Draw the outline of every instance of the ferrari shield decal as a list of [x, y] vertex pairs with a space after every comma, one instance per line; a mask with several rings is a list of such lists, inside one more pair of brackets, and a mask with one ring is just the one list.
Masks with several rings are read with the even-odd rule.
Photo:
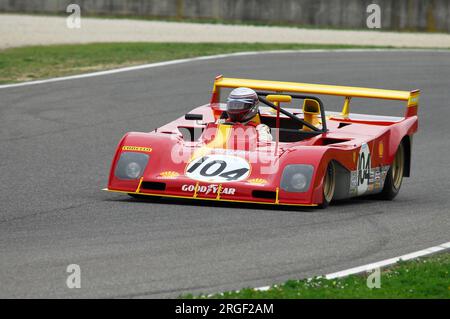
[[211, 154], [194, 159], [187, 165], [185, 175], [192, 179], [205, 182], [217, 183], [232, 182], [244, 180], [249, 176], [251, 168], [249, 163], [244, 159], [240, 157], [227, 155], [213, 155]]

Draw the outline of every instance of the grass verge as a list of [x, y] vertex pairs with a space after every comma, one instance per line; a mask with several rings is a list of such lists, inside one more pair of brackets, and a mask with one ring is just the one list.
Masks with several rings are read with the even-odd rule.
[[0, 83], [13, 83], [53, 77], [71, 75], [121, 67], [176, 59], [210, 55], [247, 51], [318, 49], [367, 48], [372, 48], [341, 45], [278, 44], [246, 43], [167, 43], [97, 43], [95, 44], [36, 46], [13, 48], [0, 51]]
[[[370, 289], [366, 286], [368, 275], [353, 275], [343, 278], [330, 280], [317, 278], [310, 280], [290, 280], [280, 285], [275, 285], [266, 291], [256, 291], [250, 288], [243, 289], [238, 292], [227, 292], [210, 296], [209, 298], [244, 299], [273, 299], [277, 298], [290, 299], [308, 298], [312, 299], [319, 298], [411, 298], [437, 298], [450, 299], [450, 253], [442, 253], [433, 256], [421, 258], [409, 261], [403, 261], [382, 271], [380, 279], [381, 287]], [[208, 298], [204, 294], [197, 296], [190, 294], [181, 296], [181, 298]]]

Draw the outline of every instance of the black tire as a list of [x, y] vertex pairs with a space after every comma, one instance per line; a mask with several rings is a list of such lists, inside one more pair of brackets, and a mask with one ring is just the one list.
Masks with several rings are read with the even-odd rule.
[[323, 191], [323, 202], [317, 206], [319, 207], [317, 208], [323, 209], [327, 208], [332, 200], [334, 195], [336, 179], [335, 173], [335, 169], [332, 161], [328, 164], [327, 169], [324, 177], [322, 193]]
[[387, 174], [382, 192], [379, 194], [378, 198], [384, 200], [392, 200], [396, 197], [400, 190], [402, 184], [404, 171], [405, 167], [405, 155], [403, 143], [401, 143], [398, 148], [392, 164]]

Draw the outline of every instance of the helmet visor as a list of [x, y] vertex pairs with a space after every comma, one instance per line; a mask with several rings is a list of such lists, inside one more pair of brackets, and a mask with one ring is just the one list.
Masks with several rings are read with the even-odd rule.
[[255, 101], [252, 99], [235, 99], [229, 98], [227, 101], [227, 111], [230, 113], [244, 113], [249, 110], [255, 105]]

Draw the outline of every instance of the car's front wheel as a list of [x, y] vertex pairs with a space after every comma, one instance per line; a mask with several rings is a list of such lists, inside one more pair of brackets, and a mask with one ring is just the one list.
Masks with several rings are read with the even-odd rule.
[[319, 204], [319, 208], [324, 208], [328, 207], [328, 206], [332, 200], [334, 195], [336, 179], [335, 174], [335, 168], [333, 162], [331, 161], [328, 165], [325, 174], [323, 182], [323, 200], [321, 204]]

